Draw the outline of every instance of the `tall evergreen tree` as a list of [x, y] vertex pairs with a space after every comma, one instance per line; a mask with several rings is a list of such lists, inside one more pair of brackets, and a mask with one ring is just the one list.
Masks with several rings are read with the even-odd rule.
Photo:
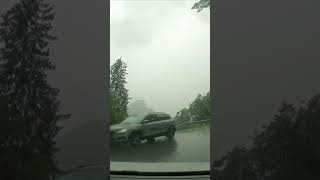
[[194, 101], [189, 105], [189, 111], [194, 120], [201, 120], [210, 119], [211, 116], [210, 111], [210, 96], [208, 91], [207, 95], [203, 96], [199, 94], [198, 95]]
[[214, 9], [216, 5], [215, 6], [216, 0], [200, 0], [197, 2], [195, 2], [191, 9], [196, 9], [198, 13], [199, 12], [202, 11], [204, 9], [209, 8], [211, 11], [211, 4], [209, 3], [212, 3], [213, 11], [213, 13], [215, 13], [215, 9]]
[[177, 124], [181, 124], [187, 122], [189, 122], [191, 120], [191, 116], [188, 108], [183, 108], [183, 109], [178, 112], [177, 111], [176, 118], [175, 116], [176, 122]]
[[111, 98], [111, 124], [113, 124], [118, 123], [122, 121], [128, 116], [127, 111], [127, 106], [129, 102], [128, 91], [126, 87], [126, 82], [127, 84], [126, 77], [127, 73], [126, 71], [127, 65], [119, 58], [111, 67], [111, 77], [110, 81], [111, 85], [110, 84]]
[[55, 155], [56, 149], [54, 139], [58, 132], [61, 128], [56, 125], [58, 121], [66, 118], [70, 115], [64, 115], [59, 113], [59, 103], [58, 98], [59, 90], [51, 87], [47, 81], [47, 71], [55, 69], [55, 65], [50, 59], [49, 42], [56, 39], [52, 32], [52, 22], [54, 18], [54, 7], [50, 2], [43, 0], [19, 0], [10, 9], [1, 16], [2, 20], [0, 26], [0, 41], [3, 46], [0, 49], [0, 96], [7, 98], [6, 105], [9, 117], [0, 119], [0, 126], [7, 131], [1, 131], [0, 154], [0, 179], [31, 179], [38, 180], [53, 179], [58, 171], [55, 161]]
[[201, 120], [206, 120], [211, 118], [210, 103], [210, 92], [206, 92], [208, 93], [204, 96], [200, 94], [199, 93], [195, 100], [192, 101], [188, 108], [184, 108], [178, 112], [177, 113], [176, 117], [177, 123], [183, 123], [192, 120], [196, 121]]

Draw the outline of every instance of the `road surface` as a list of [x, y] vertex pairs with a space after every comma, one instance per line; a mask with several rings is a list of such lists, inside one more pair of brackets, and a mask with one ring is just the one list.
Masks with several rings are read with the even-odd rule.
[[192, 130], [181, 130], [177, 131], [174, 140], [171, 141], [164, 137], [156, 138], [156, 141], [152, 144], [150, 144], [145, 141], [142, 144], [135, 148], [133, 148], [124, 143], [118, 144], [112, 144], [111, 146], [110, 161], [129, 162], [206, 162], [210, 161], [210, 132], [208, 127], [204, 127], [204, 128]]
[[57, 153], [57, 159], [59, 168], [63, 170], [68, 170], [80, 165], [89, 164], [109, 164], [108, 156], [110, 155], [110, 161], [129, 162], [204, 162], [210, 160], [210, 153], [209, 128], [204, 128], [196, 130], [181, 130], [177, 131], [173, 141], [171, 142], [165, 138], [157, 138], [154, 144], [150, 144], [143, 142], [138, 148], [134, 149], [125, 144], [111, 145], [110, 154], [108, 148], [109, 144], [103, 126], [102, 127], [103, 121], [88, 121], [88, 122], [73, 128], [65, 128], [69, 131], [64, 130], [60, 133], [57, 139], [58, 144], [57, 145], [60, 149]]
[[[208, 127], [194, 130], [181, 130], [177, 131], [174, 140], [170, 141], [164, 137], [157, 138], [153, 145], [144, 142], [136, 148], [132, 148], [126, 144], [111, 144], [110, 160], [114, 162], [206, 162], [210, 161], [210, 132]], [[63, 170], [70, 170], [80, 165], [93, 164], [98, 164], [100, 168], [95, 168], [95, 166], [90, 166], [82, 170], [78, 169], [74, 169], [71, 174], [62, 177], [58, 180], [89, 179], [104, 179], [105, 175], [105, 168], [109, 165], [107, 148], [108, 144], [105, 138], [105, 133], [99, 129], [100, 122], [91, 122], [73, 129], [68, 133], [60, 134], [58, 141], [59, 149], [57, 158], [59, 167]]]

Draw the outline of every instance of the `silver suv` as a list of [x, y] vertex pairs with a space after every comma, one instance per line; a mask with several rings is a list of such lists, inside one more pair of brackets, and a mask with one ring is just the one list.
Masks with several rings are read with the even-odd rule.
[[154, 142], [154, 138], [161, 136], [165, 136], [170, 139], [173, 139], [176, 130], [175, 126], [175, 122], [173, 118], [171, 118], [169, 114], [157, 112], [159, 113], [152, 112], [154, 113], [140, 114], [134, 115], [129, 117], [119, 124], [113, 125], [110, 128], [110, 136], [112, 141], [125, 141], [132, 145], [136, 145], [140, 144], [142, 140], [146, 139], [149, 142]]

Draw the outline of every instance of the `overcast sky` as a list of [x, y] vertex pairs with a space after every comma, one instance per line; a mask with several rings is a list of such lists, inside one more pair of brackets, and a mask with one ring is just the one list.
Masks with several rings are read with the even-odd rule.
[[127, 1], [111, 0], [110, 37], [111, 41], [110, 58], [110, 63], [113, 64], [118, 58], [122, 57], [123, 61], [127, 63], [127, 77], [129, 93], [132, 102], [135, 100], [145, 100], [147, 106], [156, 111], [162, 111], [167, 112], [173, 115], [184, 107], [188, 106], [198, 93], [203, 94], [209, 91], [210, 87], [210, 13], [208, 9], [200, 13], [190, 9], [195, 1], [191, 0], [181, 1]]

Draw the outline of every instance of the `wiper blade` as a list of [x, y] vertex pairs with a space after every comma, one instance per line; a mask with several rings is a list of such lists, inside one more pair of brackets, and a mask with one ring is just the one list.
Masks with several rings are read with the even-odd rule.
[[185, 162], [178, 163], [176, 162], [165, 162], [157, 163], [135, 162], [115, 162], [111, 161], [110, 164], [110, 174], [115, 175], [133, 175], [156, 176], [174, 176], [197, 175], [210, 175], [210, 162], [191, 162], [193, 163]]
[[183, 176], [200, 175], [210, 175], [210, 171], [183, 171], [171, 172], [173, 171], [167, 172], [152, 172], [134, 171], [110, 171], [110, 174], [113, 175], [127, 175], [144, 176]]
[[69, 174], [83, 168], [89, 167], [93, 167], [100, 166], [98, 167], [105, 166], [107, 168], [108, 163], [86, 163], [88, 164], [84, 164], [76, 166], [68, 170], [61, 170], [63, 171], [59, 174], [62, 176], [63, 175]]

